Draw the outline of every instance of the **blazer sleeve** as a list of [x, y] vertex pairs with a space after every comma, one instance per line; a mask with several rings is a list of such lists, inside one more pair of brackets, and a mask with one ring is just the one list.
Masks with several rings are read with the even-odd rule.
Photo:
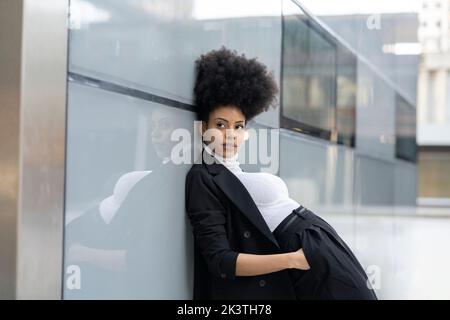
[[198, 170], [190, 170], [186, 178], [186, 207], [188, 216], [193, 230], [194, 240], [206, 262], [209, 271], [215, 276], [219, 278], [235, 279], [236, 275], [236, 264], [238, 253], [230, 248], [225, 227], [226, 219], [226, 211], [223, 205], [217, 197], [217, 188], [208, 173]]

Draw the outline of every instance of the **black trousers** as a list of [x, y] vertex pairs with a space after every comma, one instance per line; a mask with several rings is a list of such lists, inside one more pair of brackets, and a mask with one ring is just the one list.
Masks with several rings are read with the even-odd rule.
[[339, 236], [332, 226], [305, 207], [301, 206], [296, 209], [277, 226], [273, 233], [285, 253], [302, 249], [311, 268], [307, 270], [289, 269], [290, 274], [296, 291], [297, 299], [302, 300], [328, 300], [332, 299], [347, 300], [353, 299], [362, 300], [377, 300], [377, 296], [371, 287], [366, 274], [363, 268], [349, 247]]

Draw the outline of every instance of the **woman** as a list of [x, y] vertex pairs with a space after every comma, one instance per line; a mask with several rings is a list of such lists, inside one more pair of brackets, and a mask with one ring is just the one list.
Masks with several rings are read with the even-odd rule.
[[245, 126], [248, 121], [260, 113], [268, 109], [278, 90], [272, 75], [266, 72], [266, 67], [254, 59], [247, 59], [223, 47], [219, 50], [213, 50], [196, 61], [197, 76], [194, 90], [198, 117], [202, 122], [203, 148], [201, 164], [194, 164], [186, 178], [186, 209], [193, 229], [195, 248], [194, 299], [376, 299], [375, 293], [366, 286], [367, 277], [363, 269], [349, 248], [330, 225], [289, 197], [286, 185], [279, 177], [266, 173], [247, 173], [242, 170], [237, 161], [238, 151], [246, 136]]

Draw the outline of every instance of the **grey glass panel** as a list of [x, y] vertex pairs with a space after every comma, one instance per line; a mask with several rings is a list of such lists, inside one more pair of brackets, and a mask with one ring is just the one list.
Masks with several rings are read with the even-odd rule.
[[351, 207], [353, 203], [353, 166], [354, 166], [352, 149], [348, 149], [342, 146], [309, 141], [310, 137], [303, 137], [291, 132], [287, 133], [284, 130], [280, 135], [280, 175], [286, 182], [289, 188], [289, 194], [293, 198], [306, 206], [310, 205], [317, 206], [330, 206], [335, 214], [339, 208], [344, 207], [347, 214], [351, 213]]
[[65, 250], [65, 278], [64, 295], [66, 299], [117, 298], [190, 299], [192, 290], [192, 235], [185, 215], [184, 196], [185, 175], [192, 164], [176, 165], [169, 160], [171, 150], [179, 141], [171, 141], [171, 134], [175, 128], [191, 129], [194, 113], [75, 83], [70, 83], [68, 108], [66, 205]]
[[228, 1], [218, 0], [137, 0], [71, 0], [70, 71], [132, 87], [188, 103], [193, 102], [194, 60], [201, 54], [224, 45], [239, 52], [245, 53], [248, 57], [256, 57], [268, 66], [268, 70], [273, 71], [278, 82], [280, 65], [281, 4], [279, 0], [262, 1], [256, 0], [246, 0], [240, 7], [232, 6]]
[[329, 133], [335, 128], [336, 82], [336, 48], [333, 42], [328, 39], [325, 33], [308, 18], [304, 15], [298, 14], [283, 15], [283, 62], [282, 66], [283, 74], [282, 108], [284, 117], [306, 125], [304, 130], [314, 133], [315, 129], [325, 131]]
[[336, 102], [337, 112], [336, 116], [337, 138], [338, 143], [344, 144], [350, 146], [355, 146], [355, 132], [356, 110], [357, 86], [357, 58], [347, 49], [340, 45], [338, 45], [337, 60], [337, 98]]
[[395, 206], [408, 206], [413, 207], [416, 205], [417, 191], [417, 171], [421, 172], [420, 171], [420, 167], [418, 168], [415, 163], [406, 163], [403, 161], [396, 161], [395, 166]]
[[394, 177], [394, 167], [391, 162], [359, 155], [355, 157], [356, 164], [355, 168], [356, 198], [356, 203], [361, 206], [384, 206], [390, 210], [388, 207], [394, 205]]
[[416, 109], [405, 101], [405, 100], [398, 95], [396, 95], [396, 157], [402, 159], [413, 162], [416, 162], [417, 145], [416, 144]]
[[339, 1], [331, 0], [301, 0], [300, 3], [304, 6], [319, 20], [326, 24], [331, 31], [349, 44], [359, 55], [364, 57], [385, 76], [395, 83], [411, 101], [415, 101], [417, 89], [417, 74], [420, 57], [418, 50], [419, 46], [418, 34], [420, 9], [416, 6], [420, 1], [415, 2], [407, 1], [365, 1], [343, 0]]
[[395, 156], [395, 91], [389, 86], [376, 74], [358, 59], [357, 75], [358, 89], [356, 131], [356, 147], [360, 153], [381, 159], [393, 160]]

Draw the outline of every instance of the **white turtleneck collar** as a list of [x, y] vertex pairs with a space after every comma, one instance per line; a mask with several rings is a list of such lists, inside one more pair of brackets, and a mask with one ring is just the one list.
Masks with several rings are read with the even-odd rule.
[[240, 168], [240, 164], [237, 160], [238, 156], [238, 153], [230, 157], [223, 157], [220, 155], [214, 152], [208, 145], [203, 142], [203, 146], [204, 148], [210, 155], [214, 156], [217, 160], [231, 171], [234, 172], [242, 172], [242, 169]]

